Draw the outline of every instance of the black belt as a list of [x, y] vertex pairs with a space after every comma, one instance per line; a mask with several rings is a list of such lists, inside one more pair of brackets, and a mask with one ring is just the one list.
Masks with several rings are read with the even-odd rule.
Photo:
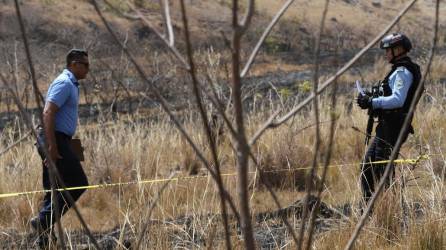
[[55, 131], [55, 134], [64, 138], [65, 139], [71, 140], [72, 138], [72, 136], [70, 136], [64, 133], [59, 131]]

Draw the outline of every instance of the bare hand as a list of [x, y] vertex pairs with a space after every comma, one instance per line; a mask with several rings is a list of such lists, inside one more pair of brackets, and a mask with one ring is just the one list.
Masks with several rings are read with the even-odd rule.
[[[58, 146], [49, 146], [48, 151], [50, 157], [54, 163], [56, 163], [58, 159], [62, 159], [62, 157], [59, 153], [57, 147]], [[44, 163], [48, 168], [49, 164], [49, 163], [47, 159], [46, 160], [45, 158]]]

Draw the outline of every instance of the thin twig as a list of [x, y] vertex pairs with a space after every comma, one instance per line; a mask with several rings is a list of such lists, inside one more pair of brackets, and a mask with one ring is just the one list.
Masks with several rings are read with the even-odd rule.
[[[263, 170], [250, 149], [249, 151], [249, 155], [255, 166], [257, 171], [259, 171], [261, 182], [264, 183], [274, 202], [278, 211], [282, 210], [282, 206], [277, 196], [272, 187], [267, 180], [263, 179], [265, 175]], [[232, 124], [226, 114], [222, 104], [219, 101], [216, 95], [215, 91], [213, 91], [214, 96], [208, 96], [214, 106], [216, 106], [219, 113], [223, 118], [231, 133], [230, 133], [234, 140], [237, 134]], [[286, 217], [281, 216], [280, 218], [287, 228], [297, 246], [298, 240], [296, 233]], [[211, 81], [210, 77], [208, 75], [208, 80]], [[301, 129], [304, 130], [305, 128]], [[312, 126], [307, 126], [310, 127]]]
[[[250, 147], [249, 155], [255, 166], [257, 171], [259, 171], [260, 177], [260, 181], [265, 184], [266, 187], [271, 196], [272, 197], [277, 209], [280, 210], [282, 209], [282, 205], [281, 205], [279, 200], [272, 187], [267, 180], [263, 179], [265, 175], [265, 171], [263, 170], [252, 152]], [[234, 140], [237, 134], [235, 129], [226, 114], [224, 108], [222, 104], [218, 98], [216, 93], [217, 92], [213, 91], [213, 96], [207, 95], [210, 100], [215, 107], [217, 107], [217, 110], [224, 120], [226, 124], [229, 129], [230, 133]], [[293, 239], [296, 245], [298, 244], [298, 239], [293, 227], [289, 222], [286, 217], [281, 216], [280, 218], [287, 228]], [[310, 125], [300, 129], [299, 131], [302, 131], [315, 125]], [[208, 81], [212, 81], [211, 77], [207, 74]]]
[[[60, 212], [59, 210], [60, 206], [59, 201], [55, 198], [56, 192], [56, 184], [54, 176], [54, 171], [52, 167], [49, 167], [50, 181], [52, 198], [55, 202], [56, 223], [55, 223], [58, 230], [58, 236], [60, 239], [60, 245], [62, 249], [65, 249], [65, 243], [63, 231], [62, 226], [60, 220]], [[9, 84], [0, 72], [0, 78], [3, 83], [12, 96], [14, 101], [19, 109], [25, 122], [28, 127], [33, 133], [35, 138], [37, 138], [38, 134], [32, 123], [32, 122], [25, 110], [22, 103], [9, 85]], [[50, 165], [54, 166], [54, 162], [49, 158]], [[45, 155], [49, 155], [48, 151], [44, 147]]]
[[169, 46], [174, 46], [175, 40], [174, 34], [172, 26], [171, 18], [170, 13], [169, 1], [167, 0], [160, 0], [160, 3], [163, 9], [163, 15], [166, 28], [167, 36], [168, 36]]
[[250, 24], [255, 10], [255, 0], [247, 0], [248, 2], [248, 4], [245, 16], [240, 24], [239, 23], [240, 28], [240, 32], [243, 33], [246, 31]]
[[[198, 149], [196, 145], [170, 109], [168, 103], [158, 90], [148, 78], [143, 70], [136, 61], [132, 54], [129, 51], [122, 43], [103, 15], [98, 5], [96, 0], [91, 0], [91, 2], [110, 34], [112, 35], [116, 43], [121, 46], [121, 47], [137, 70], [140, 76], [150, 87], [150, 89], [158, 100], [160, 104], [163, 109], [169, 116], [175, 125], [191, 146], [197, 154], [197, 155], [203, 162], [207, 167], [209, 164], [204, 156], [204, 154]], [[216, 174], [210, 168], [211, 174]]]
[[305, 249], [308, 250], [311, 248], [314, 232], [314, 228], [315, 222], [317, 215], [321, 202], [321, 198], [325, 183], [329, 165], [331, 160], [334, 141], [334, 137], [336, 125], [336, 100], [338, 84], [336, 80], [333, 86], [333, 91], [331, 95], [331, 108], [330, 112], [331, 116], [330, 131], [329, 138], [328, 147], [326, 151], [324, 162], [323, 171], [320, 182], [318, 185], [316, 197], [316, 203], [313, 209], [310, 219], [308, 230], [308, 237], [307, 244]]
[[[91, 0], [90, 2], [94, 7], [97, 13], [108, 31], [112, 36], [115, 41], [123, 50], [134, 66], [141, 78], [145, 81], [149, 88], [153, 93], [160, 104], [162, 109], [166, 112], [176, 127], [194, 151], [197, 156], [204, 165], [209, 172], [212, 178], [216, 181], [216, 173], [211, 167], [204, 155], [198, 147], [193, 141], [190, 136], [170, 109], [168, 104], [164, 97], [160, 93], [154, 84], [150, 81], [141, 67], [136, 61], [134, 57], [127, 48], [123, 45], [110, 25], [103, 15], [100, 9], [96, 0]], [[227, 199], [230, 206], [236, 217], [239, 218], [235, 205], [231, 199]], [[229, 197], [228, 191], [225, 191], [225, 198]]]
[[112, 79], [116, 81], [121, 88], [123, 89], [127, 96], [128, 100], [128, 108], [130, 113], [132, 113], [132, 107], [131, 109], [132, 104], [131, 99], [132, 97], [129, 89], [127, 88], [122, 80], [122, 79], [120, 72], [118, 76], [114, 75], [116, 74], [114, 69], [113, 69], [111, 65], [110, 65], [102, 59], [100, 57], [98, 60], [107, 68], [111, 71], [111, 75]]
[[183, 67], [187, 69], [188, 70], [190, 70], [190, 66], [185, 59], [173, 44], [173, 31], [172, 34], [172, 40], [169, 40], [155, 28], [149, 20], [128, 0], [126, 2], [131, 9], [135, 12], [136, 12], [139, 17], [148, 27], [150, 29], [165, 43], [168, 48], [181, 63]]
[[348, 62], [331, 77], [323, 83], [321, 84], [315, 96], [313, 93], [300, 103], [294, 108], [282, 117], [276, 120], [277, 117], [280, 113], [280, 111], [275, 112], [260, 128], [254, 135], [250, 141], [252, 146], [262, 135], [265, 131], [269, 129], [276, 128], [284, 123], [294, 116], [307, 105], [318, 95], [320, 94], [330, 85], [350, 68], [355, 63], [391, 29], [401, 18], [413, 5], [417, 0], [413, 0], [394, 18], [395, 19], [365, 47], [359, 52]]
[[44, 99], [38, 87], [35, 72], [31, 55], [28, 41], [22, 17], [18, 0], [14, 0], [15, 4], [16, 13], [20, 27], [22, 37], [24, 44], [27, 60], [29, 65], [29, 69], [31, 74], [32, 84], [35, 96], [36, 96], [36, 104], [39, 110], [42, 110], [42, 103], [44, 103]]
[[288, 0], [276, 14], [275, 16], [265, 30], [257, 43], [242, 71], [241, 76], [243, 78], [246, 76], [253, 63], [257, 56], [262, 45], [274, 27], [286, 11], [295, 0]]
[[[20, 7], [18, 0], [14, 0], [15, 4], [16, 13], [20, 27], [21, 33], [25, 48], [27, 59], [31, 74], [32, 83], [34, 90], [36, 104], [38, 108], [40, 116], [40, 122], [43, 122], [42, 115], [43, 117], [43, 110], [42, 106], [40, 102], [44, 103], [43, 97], [39, 90], [37, 85], [37, 81], [29, 47], [28, 41], [23, 21], [21, 14]], [[61, 185], [65, 186], [65, 185], [57, 170], [55, 164], [49, 155], [48, 150], [46, 143], [43, 146], [44, 155], [48, 160], [49, 164], [49, 168], [50, 182], [52, 192], [53, 200], [55, 201], [56, 215], [56, 226], [58, 230], [59, 239], [61, 248], [65, 250], [65, 243], [63, 231], [62, 226], [60, 222], [60, 217], [61, 215], [59, 209], [61, 205], [56, 198], [55, 187], [56, 189], [56, 179], [59, 179]], [[14, 95], [13, 90], [9, 88], [11, 92], [15, 97], [14, 99], [30, 129], [34, 130], [34, 136], [37, 138], [38, 135], [31, 121], [27, 115], [20, 100]], [[68, 192], [67, 199], [74, 205], [72, 205], [75, 209], [79, 219], [81, 223], [84, 227], [87, 234], [92, 240], [95, 246], [98, 247], [98, 245], [84, 221], [82, 217], [78, 211], [70, 194]], [[2, 80], [7, 87], [9, 87], [8, 83], [4, 79], [3, 75], [1, 75]]]
[[[228, 250], [232, 249], [231, 243], [228, 217], [226, 204], [224, 194], [224, 186], [221, 174], [220, 161], [218, 157], [217, 148], [216, 142], [212, 134], [206, 109], [203, 102], [203, 99], [200, 92], [195, 63], [193, 58], [194, 54], [190, 37], [188, 21], [184, 0], [180, 0], [181, 10], [184, 28], [186, 46], [188, 61], [190, 68], [189, 73], [192, 80], [192, 84], [193, 92], [195, 96], [195, 100], [197, 104], [203, 125], [203, 130], [207, 137], [215, 167], [216, 175], [216, 180], [219, 191], [224, 230], [225, 230], [225, 243]], [[231, 199], [230, 196], [226, 198]]]
[[418, 103], [420, 98], [423, 91], [427, 76], [430, 71], [437, 43], [438, 35], [439, 14], [439, 10], [440, 0], [436, 1], [435, 13], [434, 32], [433, 36], [432, 45], [427, 63], [426, 68], [422, 77], [422, 80], [417, 87], [416, 91], [411, 103], [408, 114], [406, 116], [401, 130], [400, 130], [398, 138], [395, 146], [392, 150], [392, 152], [389, 163], [387, 163], [384, 173], [375, 192], [371, 198], [366, 208], [356, 226], [354, 231], [351, 236], [345, 248], [347, 250], [353, 249], [354, 244], [366, 222], [372, 209], [374, 204], [379, 196], [383, 192], [386, 181], [390, 174], [392, 166], [403, 143], [403, 138], [408, 130], [413, 117], [416, 106]]
[[[316, 171], [318, 164], [319, 149], [321, 141], [320, 134], [320, 125], [319, 123], [320, 119], [318, 98], [313, 98], [313, 105], [315, 124], [315, 139], [313, 157], [312, 167], [308, 176], [306, 180], [306, 189], [307, 191], [304, 202], [304, 208], [302, 213], [301, 226], [299, 234], [299, 238], [297, 250], [301, 250], [302, 249], [305, 231], [306, 221], [308, 214], [308, 206], [309, 200], [313, 186], [313, 182]], [[314, 55], [314, 62], [315, 68], [313, 80], [313, 95], [317, 96], [318, 85], [319, 81], [320, 53], [320, 46], [325, 25], [326, 16], [328, 10], [329, 0], [326, 0], [324, 8], [322, 15], [321, 20], [318, 36], [317, 37], [315, 50]], [[315, 210], [312, 211], [315, 213]]]

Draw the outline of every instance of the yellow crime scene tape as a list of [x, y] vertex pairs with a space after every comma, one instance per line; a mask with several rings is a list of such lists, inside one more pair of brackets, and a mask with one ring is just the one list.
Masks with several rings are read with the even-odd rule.
[[[168, 178], [158, 179], [150, 179], [146, 180], [125, 182], [111, 183], [72, 187], [56, 189], [56, 191], [66, 191], [84, 189], [94, 189], [107, 188], [119, 186], [123, 186], [141, 184], [150, 184], [161, 183], [171, 181], [188, 180], [202, 178], [207, 178], [211, 175], [201, 175], [199, 176], [189, 176]], [[30, 195], [42, 193], [47, 193], [52, 191], [50, 190], [37, 190], [33, 191], [29, 191], [8, 193], [4, 193], [0, 194], [0, 199], [5, 198], [16, 197], [26, 195]], [[430, 158], [430, 155], [425, 154], [418, 157], [414, 159], [400, 159], [394, 160], [394, 163], [399, 164], [416, 164], [422, 160], [426, 160]], [[304, 167], [302, 168], [279, 169], [277, 170], [267, 170], [263, 171], [264, 173], [279, 172], [291, 172], [301, 170], [307, 170], [313, 167]], [[332, 168], [337, 167], [357, 165], [362, 163], [350, 163], [348, 164], [344, 164], [330, 165], [327, 167]], [[366, 164], [382, 164], [390, 162], [389, 160], [383, 160], [372, 162]], [[222, 177], [236, 176], [237, 172], [227, 173], [221, 174]], [[255, 174], [258, 172], [254, 171], [253, 172], [249, 172], [249, 174]]]

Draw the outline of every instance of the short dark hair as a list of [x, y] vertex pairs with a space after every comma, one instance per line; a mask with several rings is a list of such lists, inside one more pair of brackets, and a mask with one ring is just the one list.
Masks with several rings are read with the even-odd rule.
[[88, 53], [86, 50], [78, 49], [73, 49], [69, 51], [66, 57], [66, 64], [67, 68], [73, 61], [79, 61], [83, 59], [83, 57], [88, 57]]

